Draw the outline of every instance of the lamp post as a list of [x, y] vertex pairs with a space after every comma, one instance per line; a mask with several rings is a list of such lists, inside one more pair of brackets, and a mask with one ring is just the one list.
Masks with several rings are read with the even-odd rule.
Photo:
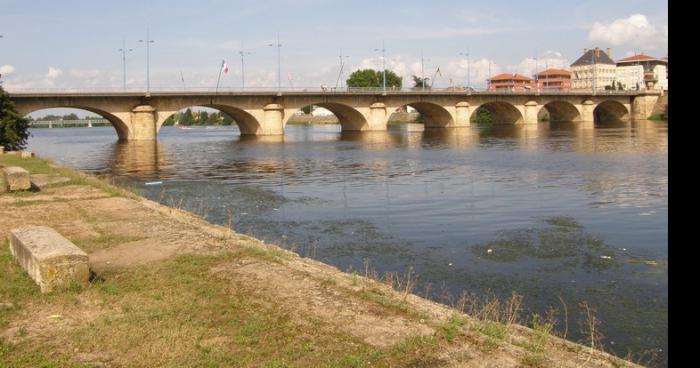
[[[425, 79], [424, 64], [425, 60], [423, 54], [423, 49], [421, 49], [421, 86], [424, 91], [425, 89]], [[428, 61], [430, 61], [429, 59]]]
[[281, 50], [282, 44], [280, 43], [279, 36], [279, 32], [277, 32], [277, 43], [275, 44], [269, 44], [268, 46], [274, 47], [275, 46], [277, 47], [278, 65], [278, 93], [281, 93]]
[[466, 53], [459, 53], [459, 55], [461, 55], [466, 56], [467, 60], [467, 86], [469, 89], [470, 85], [470, 55], [469, 48], [468, 48]]
[[383, 94], [386, 95], [386, 76], [385, 57], [385, 48], [384, 39], [382, 42], [382, 48], [380, 49], [374, 49], [374, 51], [381, 51], [382, 53], [382, 66], [383, 72], [382, 70], [383, 76]]
[[123, 69], [123, 88], [125, 92], [126, 90], [126, 53], [131, 51], [132, 53], [133, 49], [126, 49], [125, 42], [125, 40], [123, 40], [123, 47], [118, 51], [122, 53]]
[[145, 40], [141, 40], [137, 41], [140, 42], [145, 43], [146, 47], [146, 61], [147, 61], [146, 65], [147, 93], [150, 93], [150, 44], [155, 42], [154, 41], [150, 39], [149, 30], [149, 28], [147, 28], [147, 36]]
[[251, 52], [248, 52], [244, 51], [243, 46], [239, 52], [239, 53], [241, 57], [241, 71], [242, 85], [242, 89], [246, 88], [245, 87], [244, 68], [244, 56], [247, 55], [251, 55]]
[[345, 59], [350, 58], [347, 55], [343, 56], [342, 51], [342, 49], [340, 49], [339, 59], [340, 61], [340, 67], [339, 72], [338, 79], [336, 83], [336, 89], [338, 86], [339, 83], [341, 89], [343, 86], [343, 79], [342, 81], [343, 76], [343, 72], [345, 63]]

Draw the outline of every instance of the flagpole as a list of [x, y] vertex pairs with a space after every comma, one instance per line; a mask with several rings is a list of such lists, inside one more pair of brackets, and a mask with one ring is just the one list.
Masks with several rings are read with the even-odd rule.
[[226, 60], [222, 60], [222, 62], [221, 67], [220, 67], [218, 76], [217, 81], [215, 92], [215, 94], [218, 94], [218, 90], [221, 74], [222, 71], [224, 67], [225, 61]]

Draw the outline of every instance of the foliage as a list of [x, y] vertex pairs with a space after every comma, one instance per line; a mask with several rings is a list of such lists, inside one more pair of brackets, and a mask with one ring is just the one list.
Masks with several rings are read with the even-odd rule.
[[310, 105], [309, 105], [307, 106], [306, 106], [301, 109], [304, 113], [304, 114], [308, 114], [307, 115], [312, 113], [314, 109], [314, 106]]
[[429, 87], [427, 83], [428, 78], [422, 78], [415, 75], [413, 75], [414, 87], [415, 88], [424, 88]]
[[485, 108], [479, 108], [476, 112], [474, 117], [472, 118], [472, 122], [477, 124], [484, 125], [489, 125], [493, 123], [493, 116], [491, 112], [487, 109]]
[[[347, 87], [383, 87], [383, 75], [382, 71], [370, 69], [364, 69], [353, 72], [346, 81]], [[386, 88], [401, 88], [402, 84], [402, 79], [395, 73], [386, 69]]]
[[180, 125], [187, 126], [194, 125], [198, 126], [211, 125], [231, 125], [234, 121], [231, 116], [223, 112], [215, 112], [209, 113], [205, 111], [193, 111], [190, 107], [184, 112], [179, 112], [174, 114], [167, 118], [164, 124], [168, 126], [173, 125], [178, 121]]
[[21, 116], [14, 108], [14, 104], [10, 101], [9, 96], [0, 85], [0, 147], [3, 147], [7, 150], [20, 150], [26, 147], [29, 134], [29, 121]]

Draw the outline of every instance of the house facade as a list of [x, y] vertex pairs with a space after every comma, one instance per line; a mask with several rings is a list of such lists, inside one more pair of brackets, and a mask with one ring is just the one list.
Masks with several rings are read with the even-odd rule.
[[616, 74], [617, 81], [621, 83], [624, 89], [633, 90], [637, 89], [642, 90], [668, 90], [668, 86], [667, 69], [668, 61], [643, 54], [639, 54], [622, 59], [616, 62], [617, 67]]
[[572, 74], [571, 85], [571, 89], [605, 90], [612, 87], [616, 79], [616, 64], [611, 58], [611, 49], [608, 48], [606, 52], [602, 52], [597, 46], [595, 49], [585, 49], [584, 54], [571, 65], [571, 70]]

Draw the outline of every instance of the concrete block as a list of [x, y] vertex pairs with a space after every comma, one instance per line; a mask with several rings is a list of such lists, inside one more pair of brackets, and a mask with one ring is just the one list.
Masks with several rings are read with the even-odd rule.
[[25, 151], [21, 151], [20, 153], [20, 157], [24, 159], [29, 158], [35, 157], [33, 152]]
[[8, 166], [0, 169], [2, 171], [0, 174], [3, 176], [9, 191], [29, 190], [31, 187], [31, 183], [29, 173], [24, 169], [20, 167], [14, 166]]
[[66, 289], [72, 285], [87, 287], [89, 279], [88, 255], [67, 239], [51, 228], [43, 226], [26, 226], [10, 230], [10, 251], [17, 261], [40, 287], [42, 293]]

